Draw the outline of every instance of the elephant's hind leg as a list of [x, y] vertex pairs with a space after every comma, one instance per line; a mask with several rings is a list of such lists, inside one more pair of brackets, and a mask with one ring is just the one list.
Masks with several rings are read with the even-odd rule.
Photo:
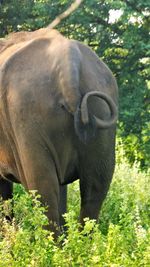
[[[80, 221], [84, 226], [84, 218], [88, 217], [88, 218], [97, 220], [99, 216], [99, 212], [103, 202], [107, 194], [112, 178], [114, 168], [112, 163], [108, 164], [108, 160], [107, 163], [107, 167], [105, 163], [101, 164], [98, 168], [95, 165], [95, 169], [90, 169], [90, 171], [84, 173], [80, 180], [81, 201]], [[109, 173], [108, 171], [109, 168]]]
[[[0, 197], [3, 198], [1, 199], [5, 201], [6, 200], [12, 199], [13, 195], [13, 183], [6, 180], [0, 177]], [[13, 216], [13, 211], [11, 211], [9, 215], [8, 213], [5, 217], [8, 221], [12, 221], [11, 220]]]
[[0, 177], [0, 198], [1, 196], [3, 200], [5, 200], [12, 199], [13, 195], [13, 183], [6, 180]]
[[65, 220], [63, 216], [67, 211], [67, 185], [61, 185], [60, 188], [60, 198], [59, 205], [60, 221], [60, 226], [63, 227], [65, 223]]
[[49, 229], [54, 232], [56, 238], [59, 233], [59, 183], [56, 170], [55, 163], [52, 158], [50, 150], [45, 147], [41, 140], [36, 140], [36, 136], [27, 136], [23, 136], [23, 138], [19, 141], [20, 151], [21, 151], [20, 155], [20, 159], [23, 171], [23, 175], [25, 180], [26, 188], [28, 190], [36, 190], [39, 195], [40, 193], [42, 203], [47, 207], [46, 214], [49, 220]]
[[[31, 159], [31, 157], [28, 161], [28, 157], [24, 162], [24, 167], [29, 169], [28, 170], [28, 174], [26, 174], [26, 181], [28, 189], [29, 190], [37, 190], [38, 194], [40, 194], [42, 203], [47, 207], [47, 209], [46, 214], [49, 220], [49, 226], [48, 228], [53, 232], [54, 232], [56, 238], [59, 233], [59, 186], [58, 179], [53, 161], [52, 161], [50, 157], [49, 159], [45, 158], [44, 152], [40, 154], [40, 161], [34, 157], [35, 161], [34, 163]], [[31, 150], [30, 153], [32, 153]]]

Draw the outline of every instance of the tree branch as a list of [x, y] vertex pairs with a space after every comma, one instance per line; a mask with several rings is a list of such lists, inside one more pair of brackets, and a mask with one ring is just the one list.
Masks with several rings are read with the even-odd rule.
[[82, 2], [84, 0], [75, 0], [68, 9], [55, 18], [47, 27], [47, 28], [52, 29], [58, 25], [61, 21], [62, 20], [69, 16], [69, 15], [77, 9]]

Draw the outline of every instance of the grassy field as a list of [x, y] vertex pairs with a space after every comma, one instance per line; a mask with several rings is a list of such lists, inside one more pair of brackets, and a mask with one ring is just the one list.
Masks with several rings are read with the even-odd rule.
[[69, 187], [68, 206], [69, 211], [66, 215], [66, 224], [68, 228], [68, 233], [66, 238], [63, 234], [60, 238], [61, 246], [57, 244], [53, 241], [52, 234], [42, 228], [48, 222], [44, 214], [44, 209], [41, 205], [38, 197], [33, 192], [31, 196], [25, 193], [21, 186], [15, 186], [14, 207], [14, 213], [15, 217], [12, 224], [7, 222], [4, 218], [6, 214], [8, 215], [10, 211], [11, 203], [6, 202], [0, 206], [0, 267], [49, 267], [53, 266], [68, 267], [76, 266], [93, 267], [122, 267], [126, 266], [145, 267], [150, 267], [150, 173], [140, 173], [137, 166], [129, 167], [127, 163], [117, 165], [111, 188], [102, 208], [99, 225], [92, 221], [86, 220], [85, 228], [79, 233], [77, 220], [79, 213], [80, 200], [79, 195], [78, 183], [76, 182]]

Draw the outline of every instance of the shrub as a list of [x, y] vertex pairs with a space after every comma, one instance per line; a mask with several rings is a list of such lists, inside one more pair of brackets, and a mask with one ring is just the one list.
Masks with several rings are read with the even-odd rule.
[[41, 205], [39, 196], [33, 192], [28, 194], [19, 186], [15, 186], [15, 194], [13, 202], [14, 219], [11, 223], [5, 220], [5, 215], [9, 214], [11, 207], [10, 200], [0, 204], [0, 267], [43, 267], [56, 266], [61, 267], [92, 266], [99, 267], [142, 266], [150, 266], [150, 229], [149, 225], [150, 217], [150, 189], [149, 187], [150, 177], [149, 173], [139, 173], [137, 165], [130, 169], [128, 165], [125, 163], [119, 165], [116, 169], [115, 175], [109, 192], [102, 209], [99, 224], [92, 220], [85, 219], [85, 226], [83, 230], [79, 231], [79, 225], [77, 222], [80, 201], [79, 194], [78, 183], [76, 182], [69, 187], [69, 203], [68, 205], [69, 211], [65, 216], [67, 231], [67, 235], [62, 234], [56, 243], [53, 239], [53, 234], [43, 228], [48, 222], [44, 214], [45, 208]]

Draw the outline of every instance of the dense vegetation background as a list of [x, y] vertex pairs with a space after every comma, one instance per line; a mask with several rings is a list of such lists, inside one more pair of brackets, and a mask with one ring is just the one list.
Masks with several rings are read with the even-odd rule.
[[[150, 12], [149, 14], [150, 0], [100, 0], [84, 0], [80, 7], [70, 16], [61, 23], [58, 28], [64, 35], [84, 42], [90, 46], [108, 65], [116, 76], [119, 88], [120, 100], [120, 111], [118, 137], [119, 143], [123, 145], [127, 156], [131, 164], [137, 160], [140, 164], [140, 168], [148, 168], [150, 164], [150, 82], [148, 81], [150, 73], [150, 61], [149, 57], [150, 51], [150, 44], [148, 43], [149, 35]], [[48, 25], [56, 16], [64, 11], [70, 5], [71, 1], [65, 0], [21, 0], [0, 0], [0, 37], [4, 37], [9, 33], [13, 31], [29, 30], [34, 30]]]

